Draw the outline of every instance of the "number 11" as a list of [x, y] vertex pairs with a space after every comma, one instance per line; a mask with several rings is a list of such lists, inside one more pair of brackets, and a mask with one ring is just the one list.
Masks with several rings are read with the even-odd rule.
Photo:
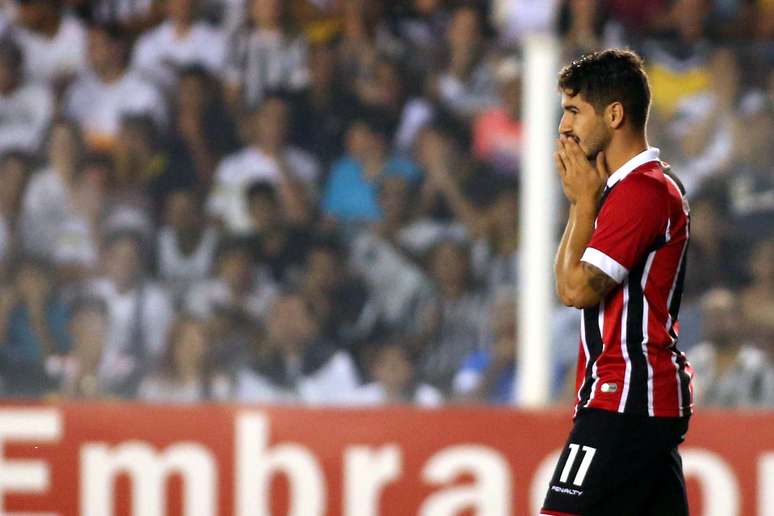
[[596, 451], [596, 448], [585, 446], [581, 447], [577, 444], [572, 443], [568, 445], [570, 452], [560, 477], [560, 482], [565, 483], [567, 482], [569, 475], [578, 453], [580, 447], [584, 453], [584, 456], [577, 473], [572, 483], [577, 486], [582, 486], [584, 480]]

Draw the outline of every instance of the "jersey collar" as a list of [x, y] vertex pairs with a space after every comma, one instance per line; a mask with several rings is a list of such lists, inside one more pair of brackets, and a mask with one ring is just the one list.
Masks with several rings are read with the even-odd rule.
[[642, 165], [649, 162], [659, 160], [660, 149], [653, 147], [649, 147], [649, 148], [633, 157], [616, 170], [608, 179], [607, 184], [607, 188], [611, 188], [618, 182], [625, 178], [630, 173]]

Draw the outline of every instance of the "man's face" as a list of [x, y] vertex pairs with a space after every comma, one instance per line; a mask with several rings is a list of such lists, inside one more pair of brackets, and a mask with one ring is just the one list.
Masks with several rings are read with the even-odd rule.
[[88, 51], [91, 65], [95, 71], [99, 74], [114, 67], [119, 67], [123, 65], [125, 48], [120, 42], [114, 40], [103, 31], [98, 29], [93, 29], [89, 32]]
[[317, 324], [308, 307], [300, 296], [291, 294], [279, 298], [273, 305], [270, 311], [270, 316], [267, 320], [267, 332], [272, 343], [288, 351], [300, 352], [305, 345], [314, 339], [317, 334]]
[[563, 113], [559, 126], [559, 134], [575, 139], [589, 160], [593, 160], [599, 152], [605, 150], [612, 138], [612, 131], [607, 126], [601, 113], [597, 113], [592, 105], [584, 100], [580, 94], [570, 96], [567, 91], [563, 91], [561, 100]]

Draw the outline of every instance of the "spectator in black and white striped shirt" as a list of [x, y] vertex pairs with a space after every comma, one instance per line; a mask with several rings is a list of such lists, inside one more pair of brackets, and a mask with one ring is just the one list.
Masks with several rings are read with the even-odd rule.
[[232, 107], [255, 108], [261, 101], [267, 90], [278, 90], [297, 91], [306, 87], [309, 81], [309, 73], [307, 65], [307, 45], [302, 35], [296, 35], [285, 20], [287, 18], [284, 6], [279, 0], [252, 0], [250, 4], [250, 16], [252, 24], [237, 33], [230, 44], [225, 73], [226, 92], [228, 100]]

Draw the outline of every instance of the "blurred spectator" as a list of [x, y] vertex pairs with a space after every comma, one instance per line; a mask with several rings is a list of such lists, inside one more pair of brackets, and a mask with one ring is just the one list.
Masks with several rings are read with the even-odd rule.
[[514, 387], [516, 380], [517, 359], [515, 354], [516, 338], [516, 308], [511, 295], [501, 296], [492, 306], [489, 322], [492, 334], [492, 341], [487, 346], [468, 355], [453, 380], [453, 392], [456, 398], [468, 401], [475, 401], [498, 404], [514, 404], [518, 402], [518, 398], [514, 396]]
[[181, 189], [190, 189], [196, 187], [197, 179], [193, 164], [183, 156], [176, 156], [176, 161], [172, 160], [167, 147], [153, 119], [146, 115], [125, 114], [121, 117], [117, 141], [113, 146], [112, 156], [115, 164], [115, 185], [117, 197], [123, 201], [149, 211], [154, 222], [159, 218], [164, 200], [171, 192]]
[[320, 335], [339, 348], [346, 349], [355, 335], [356, 327], [362, 315], [367, 295], [367, 291], [361, 281], [346, 268], [346, 255], [341, 245], [333, 239], [321, 240], [311, 244], [306, 255], [305, 265], [300, 281], [298, 292], [316, 320]]
[[164, 225], [159, 229], [157, 245], [157, 262], [159, 280], [164, 283], [171, 295], [175, 306], [179, 307], [185, 302], [191, 288], [195, 283], [205, 280], [211, 271], [218, 242], [218, 235], [215, 229], [206, 225], [200, 198], [194, 190], [177, 190], [166, 197], [164, 216]]
[[22, 153], [12, 151], [0, 156], [0, 264], [0, 272], [4, 272], [9, 261], [15, 256], [19, 249], [19, 224], [21, 217], [22, 201], [30, 172], [29, 167], [29, 157]]
[[414, 164], [406, 159], [390, 157], [386, 130], [376, 116], [365, 115], [355, 119], [350, 125], [346, 135], [347, 154], [332, 165], [321, 203], [323, 212], [343, 223], [354, 223], [371, 222], [381, 218], [377, 199], [378, 183], [383, 177], [394, 174], [401, 175], [412, 181], [419, 179], [419, 173]]
[[231, 106], [252, 109], [256, 108], [262, 100], [267, 90], [297, 91], [307, 86], [309, 79], [309, 72], [307, 62], [307, 45], [302, 36], [296, 33], [289, 18], [285, 2], [278, 0], [248, 0], [251, 23], [236, 34], [230, 46], [225, 71], [225, 80], [227, 97]]
[[732, 156], [733, 143], [733, 123], [738, 94], [739, 73], [735, 55], [729, 50], [721, 50], [715, 52], [707, 66], [708, 77], [712, 78], [707, 89], [684, 97], [676, 105], [661, 134], [666, 150], [689, 196], [693, 196], [705, 180], [717, 175], [726, 169]]
[[268, 276], [256, 274], [252, 267], [252, 256], [250, 248], [242, 241], [227, 240], [220, 243], [213, 269], [213, 275], [192, 285], [185, 300], [185, 310], [201, 318], [208, 318], [217, 310], [226, 309], [239, 314], [246, 319], [259, 323], [264, 320], [276, 295], [276, 286]]
[[452, 226], [460, 226], [467, 238], [474, 239], [482, 237], [486, 231], [486, 220], [482, 213], [471, 201], [469, 196], [478, 190], [481, 182], [490, 182], [475, 171], [457, 143], [448, 133], [438, 127], [427, 127], [421, 134], [417, 148], [417, 160], [425, 172], [425, 180], [422, 186], [420, 204], [423, 214], [435, 220], [451, 226], [452, 235], [459, 232]]
[[0, 40], [0, 121], [0, 152], [15, 150], [34, 152], [40, 150], [44, 135], [52, 116], [54, 107], [53, 97], [46, 83], [33, 83], [24, 79], [23, 58], [20, 48], [11, 40]]
[[391, 55], [399, 49], [391, 47], [393, 42], [382, 17], [385, 3], [375, 0], [342, 0], [343, 30], [336, 47], [338, 66], [337, 74], [342, 78], [341, 83], [347, 95], [353, 98], [357, 96], [356, 87], [360, 79], [366, 79], [373, 76], [375, 65], [380, 54]]
[[25, 0], [18, 2], [18, 23], [11, 32], [11, 36], [18, 42], [22, 49], [26, 75], [31, 80], [50, 83], [58, 91], [76, 75], [82, 72], [86, 67], [87, 41], [86, 29], [78, 18], [65, 14], [65, 2], [46, 0]]
[[237, 146], [237, 141], [235, 127], [225, 108], [220, 83], [201, 66], [186, 67], [180, 71], [175, 98], [175, 107], [173, 125], [173, 134], [169, 146], [171, 163], [178, 168], [193, 167], [199, 188], [204, 192], [208, 189], [212, 181], [217, 165], [224, 155], [233, 151]]
[[378, 56], [373, 63], [372, 69], [368, 74], [356, 78], [354, 89], [357, 104], [364, 109], [371, 110], [378, 113], [383, 122], [390, 130], [397, 125], [405, 94], [403, 82], [396, 62], [382, 56]]
[[173, 309], [167, 292], [147, 276], [143, 241], [137, 233], [119, 232], [108, 237], [104, 245], [102, 260], [103, 277], [90, 282], [89, 291], [103, 300], [107, 304], [110, 317], [109, 333], [99, 368], [99, 382], [109, 391], [120, 396], [133, 396], [145, 371], [156, 367], [165, 350], [168, 329], [173, 317]]
[[54, 378], [56, 391], [64, 397], [79, 399], [93, 399], [110, 397], [110, 394], [100, 380], [98, 371], [109, 332], [109, 317], [107, 305], [101, 299], [90, 297], [82, 297], [73, 302], [70, 308], [69, 334], [72, 343], [70, 351], [65, 355], [51, 357], [47, 364], [48, 373]]
[[365, 406], [379, 406], [395, 404], [414, 404], [421, 407], [437, 407], [443, 404], [444, 399], [440, 391], [430, 385], [419, 382], [408, 350], [395, 339], [376, 344], [369, 370], [373, 381], [359, 387], [354, 390], [348, 403]]
[[[396, 21], [394, 31], [396, 36], [404, 47], [403, 52], [406, 67], [411, 79], [421, 79], [428, 71], [436, 67], [441, 60], [443, 51], [443, 39], [450, 17], [448, 9], [444, 0], [410, 0], [402, 3], [406, 4]], [[397, 3], [400, 9], [401, 3]]]
[[13, 283], [3, 287], [0, 303], [0, 351], [1, 377], [6, 381], [5, 394], [15, 396], [38, 396], [48, 390], [50, 380], [46, 372], [46, 362], [50, 357], [68, 352], [69, 342], [67, 331], [68, 317], [66, 308], [55, 289], [50, 267], [43, 262], [28, 257], [20, 259], [13, 272]]
[[247, 118], [248, 145], [241, 150], [226, 157], [219, 165], [216, 173], [214, 188], [207, 202], [209, 215], [224, 223], [227, 230], [237, 234], [243, 234], [249, 230], [250, 223], [246, 205], [245, 190], [254, 180], [266, 180], [276, 184], [284, 216], [295, 222], [305, 222], [310, 213], [310, 201], [314, 196], [315, 184], [319, 171], [317, 162], [312, 156], [287, 143], [288, 121], [289, 116], [287, 103], [281, 96], [272, 96], [265, 99], [258, 110]]
[[331, 45], [316, 45], [310, 49], [309, 60], [310, 79], [309, 87], [303, 90], [294, 98], [293, 121], [290, 125], [291, 135], [293, 142], [318, 158], [324, 167], [328, 167], [334, 159], [341, 154], [342, 140], [347, 119], [353, 107], [343, 88], [341, 78], [336, 76], [336, 55]]
[[107, 202], [112, 179], [112, 163], [100, 156], [88, 156], [79, 165], [72, 179], [68, 198], [69, 202], [69, 210], [58, 223], [58, 228], [53, 245], [53, 259], [57, 269], [58, 278], [66, 287], [78, 285], [82, 281], [93, 278], [99, 262], [100, 234], [107, 211]]
[[748, 268], [750, 272], [750, 282], [740, 293], [740, 302], [746, 321], [751, 325], [758, 328], [762, 331], [768, 331], [767, 335], [774, 335], [774, 281], [774, 240], [760, 240], [753, 248], [748, 264]]
[[[644, 56], [648, 66], [648, 75], [651, 88], [652, 99], [651, 122], [659, 123], [673, 117], [682, 102], [707, 93], [713, 81], [711, 66], [713, 49], [706, 38], [702, 6], [703, 0], [681, 0], [675, 4], [673, 13], [675, 28], [662, 38], [648, 40], [644, 45]], [[654, 4], [663, 3], [663, 0], [654, 0], [640, 4], [645, 8]]]
[[750, 406], [761, 405], [771, 395], [760, 388], [769, 370], [766, 353], [758, 347], [750, 343], [740, 331], [742, 314], [737, 296], [732, 291], [725, 289], [713, 289], [702, 298], [705, 326], [704, 331], [706, 340], [691, 350], [691, 362], [695, 370], [696, 382], [694, 393], [696, 403], [700, 405], [728, 406]]
[[170, 329], [167, 348], [158, 371], [144, 379], [139, 387], [138, 398], [145, 401], [169, 403], [193, 403], [211, 399], [223, 398], [228, 395], [228, 384], [222, 384], [222, 390], [218, 391], [208, 370], [207, 360], [210, 349], [210, 339], [205, 321], [187, 316], [179, 316]]
[[52, 125], [48, 145], [48, 162], [46, 167], [38, 171], [31, 177], [23, 199], [22, 216], [23, 243], [26, 251], [37, 256], [49, 259], [53, 257], [55, 243], [63, 222], [72, 210], [72, 186], [83, 152], [82, 136], [78, 124], [60, 118]]
[[486, 228], [484, 237], [474, 241], [472, 252], [472, 264], [475, 275], [482, 283], [486, 290], [487, 296], [491, 299], [495, 299], [498, 293], [505, 291], [512, 296], [518, 285], [519, 263], [519, 190], [515, 183], [502, 181], [498, 190], [489, 206], [482, 215], [485, 219]]
[[688, 264], [684, 295], [687, 300], [695, 299], [707, 290], [714, 287], [738, 288], [744, 283], [746, 275], [745, 270], [747, 243], [741, 235], [732, 228], [728, 207], [728, 192], [724, 182], [716, 181], [706, 185], [691, 202], [691, 241], [687, 253]]
[[236, 395], [240, 402], [262, 402], [298, 401], [312, 405], [345, 403], [358, 384], [356, 369], [349, 355], [326, 342], [320, 333], [319, 323], [301, 296], [292, 293], [282, 295], [273, 305], [267, 321], [267, 339], [254, 355], [249, 366], [240, 371], [237, 378]]
[[286, 222], [283, 218], [276, 188], [270, 182], [258, 180], [247, 188], [247, 199], [251, 225], [247, 238], [250, 247], [254, 254], [255, 263], [260, 267], [265, 268], [275, 282], [288, 285], [297, 280], [303, 269], [313, 236], [306, 226]]
[[113, 145], [118, 134], [122, 116], [129, 114], [146, 114], [151, 116], [160, 127], [165, 127], [167, 115], [165, 101], [157, 89], [152, 85], [127, 68], [130, 49], [129, 35], [117, 25], [102, 24], [92, 26], [89, 32], [89, 43], [88, 47], [90, 70], [81, 73], [66, 93], [64, 104], [64, 113], [81, 123], [87, 141], [91, 147], [101, 150], [109, 149]]
[[[762, 92], [754, 91], [746, 95], [740, 103], [735, 129], [735, 159], [729, 166], [733, 168], [728, 175], [731, 210], [736, 219], [739, 230], [753, 238], [770, 238], [774, 237], [774, 165], [770, 157], [771, 128], [774, 124], [774, 98], [767, 99]], [[770, 73], [772, 94], [774, 94], [774, 70]]]
[[476, 8], [468, 5], [462, 5], [454, 11], [446, 33], [448, 49], [448, 58], [445, 69], [439, 78], [440, 97], [445, 106], [449, 109], [462, 121], [466, 121], [497, 103], [494, 76], [482, 32], [480, 15]]
[[[264, 331], [263, 326], [259, 326], [240, 310], [234, 310], [228, 307], [215, 306], [212, 315], [206, 319], [208, 334], [210, 338], [210, 349], [208, 353], [208, 368], [213, 377], [214, 387], [216, 384], [218, 393], [227, 391], [233, 396], [233, 386], [234, 374], [248, 362], [251, 352], [263, 337]], [[224, 387], [223, 382], [224, 377], [227, 381], [228, 386]]]
[[[417, 307], [422, 297], [428, 294], [429, 283], [417, 261], [404, 247], [405, 240], [410, 240], [418, 228], [411, 223], [416, 206], [417, 186], [401, 175], [390, 175], [382, 179], [379, 190], [379, 205], [383, 216], [381, 220], [360, 231], [352, 242], [350, 260], [352, 268], [365, 280], [369, 293], [368, 305], [365, 313], [368, 319], [363, 323], [373, 327], [379, 324], [397, 330], [404, 327], [412, 321]], [[420, 240], [426, 241], [430, 235], [424, 230]]]
[[221, 73], [225, 56], [225, 39], [221, 32], [202, 21], [196, 21], [196, 9], [201, 0], [167, 0], [166, 5], [166, 20], [158, 26], [142, 34], [135, 45], [131, 66], [164, 88], [172, 88], [175, 84], [176, 74], [181, 68], [193, 65], [203, 66], [210, 74], [217, 75]]
[[485, 336], [488, 310], [488, 301], [475, 284], [470, 265], [469, 247], [454, 241], [446, 241], [436, 246], [429, 258], [429, 272], [434, 284], [435, 294], [418, 308], [418, 325], [419, 339], [417, 346], [420, 358], [420, 377], [445, 392], [449, 391], [454, 376], [467, 356], [479, 347]]
[[506, 174], [517, 175], [521, 165], [521, 157], [524, 140], [521, 116], [522, 88], [522, 78], [519, 63], [513, 58], [502, 60], [497, 69], [496, 76], [501, 104], [478, 115], [473, 122], [473, 153], [476, 158], [490, 164], [495, 171]]

